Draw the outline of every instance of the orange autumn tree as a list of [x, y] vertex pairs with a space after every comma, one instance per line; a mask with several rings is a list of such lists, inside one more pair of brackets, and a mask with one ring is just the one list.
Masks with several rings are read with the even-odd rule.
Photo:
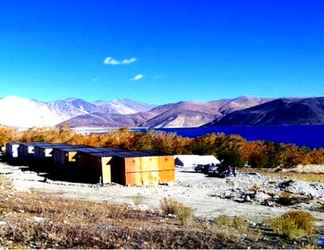
[[237, 135], [226, 135], [222, 133], [213, 133], [193, 138], [182, 137], [172, 133], [156, 132], [158, 131], [137, 132], [131, 131], [126, 128], [114, 130], [110, 132], [99, 134], [79, 134], [66, 127], [60, 128], [34, 128], [23, 131], [2, 127], [0, 130], [0, 143], [3, 144], [12, 140], [16, 140], [24, 142], [41, 141], [53, 143], [59, 143], [82, 144], [97, 147], [111, 147], [122, 148], [132, 150], [153, 150], [157, 152], [168, 154], [212, 154], [222, 160], [226, 160], [230, 164], [234, 164], [238, 167], [243, 166], [247, 163], [252, 167], [263, 168], [271, 168], [280, 166], [285, 167], [293, 167], [299, 164], [324, 164], [324, 149], [311, 149], [294, 145], [261, 141], [248, 141]]

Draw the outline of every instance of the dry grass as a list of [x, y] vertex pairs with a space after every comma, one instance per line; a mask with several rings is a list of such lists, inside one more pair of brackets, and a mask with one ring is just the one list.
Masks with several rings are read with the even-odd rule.
[[273, 177], [287, 178], [288, 179], [305, 181], [314, 182], [324, 182], [324, 174], [312, 173], [307, 173], [287, 172], [280, 172], [282, 171], [276, 172], [272, 172], [271, 169], [261, 169], [247, 168], [244, 168], [240, 169], [240, 172], [247, 173], [258, 173], [264, 175], [264, 176]]
[[249, 227], [249, 223], [247, 219], [243, 217], [237, 216], [232, 216], [222, 215], [214, 219], [214, 225], [220, 227], [228, 227], [236, 230], [242, 233], [246, 233], [248, 231]]
[[236, 240], [237, 241], [243, 234], [246, 238], [251, 241], [258, 241], [263, 237], [262, 233], [259, 229], [253, 228], [250, 227], [249, 222], [245, 217], [239, 216], [232, 216], [222, 215], [217, 217], [213, 220], [212, 227], [219, 234], [219, 230], [220, 231], [226, 236]]
[[266, 248], [271, 247], [276, 248], [287, 247], [286, 242], [275, 242], [264, 239], [258, 231], [249, 229], [249, 222], [243, 217], [220, 217], [213, 223], [196, 218], [192, 214], [192, 209], [172, 199], [166, 199], [161, 202], [164, 214], [176, 214], [176, 218], [165, 216], [159, 211], [140, 211], [123, 204], [113, 204], [64, 199], [37, 192], [22, 193], [12, 190], [9, 181], [0, 178], [0, 233], [0, 246], [19, 249], [26, 248], [161, 248], [249, 248]]
[[305, 211], [301, 211], [297, 210], [295, 211], [289, 211], [286, 213], [282, 215], [271, 220], [271, 226], [273, 230], [277, 233], [282, 235], [288, 238], [289, 239], [297, 239], [304, 236], [310, 236], [313, 234], [314, 230], [315, 219], [314, 218], [311, 214]]
[[182, 225], [186, 225], [190, 223], [192, 221], [193, 217], [193, 209], [171, 198], [165, 198], [161, 200], [160, 205], [161, 210], [164, 215], [170, 215], [168, 214], [176, 215], [176, 216], [181, 223]]
[[[113, 204], [64, 199], [37, 192], [25, 193], [20, 193], [10, 189], [7, 180], [0, 181], [0, 220], [6, 224], [0, 224], [0, 246], [14, 248], [131, 248], [219, 248], [223, 247], [234, 248], [243, 245], [247, 247], [248, 242], [234, 242], [230, 236], [224, 241], [222, 233], [213, 231], [202, 223], [192, 223], [190, 227], [182, 226], [189, 217], [193, 219], [192, 214], [188, 215], [186, 209], [177, 208], [178, 218], [171, 218], [161, 215], [159, 211], [154, 212], [134, 210], [123, 204]], [[178, 221], [184, 220], [182, 224]]]
[[[6, 225], [0, 227], [0, 245], [5, 246], [17, 246], [67, 248], [81, 247], [92, 248], [191, 248], [210, 248], [217, 245], [219, 241], [211, 232], [203, 232], [200, 227], [190, 228], [183, 228], [176, 219], [166, 219], [157, 212], [144, 212], [131, 209], [126, 205], [114, 205], [106, 203], [100, 203], [72, 200], [67, 200], [49, 196], [44, 194], [34, 193], [29, 194], [23, 193], [16, 193], [12, 194], [9, 193], [1, 195], [0, 208], [2, 212], [1, 220], [6, 221]], [[8, 195], [12, 196], [9, 200]]]

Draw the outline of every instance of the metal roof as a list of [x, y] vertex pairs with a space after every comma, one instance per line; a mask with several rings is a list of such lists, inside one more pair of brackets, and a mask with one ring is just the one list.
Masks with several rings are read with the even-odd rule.
[[90, 154], [94, 155], [111, 156], [116, 154], [120, 152], [124, 152], [128, 150], [119, 149], [115, 148], [101, 147], [102, 148], [97, 147], [99, 148], [82, 148], [78, 150], [78, 152]]
[[154, 156], [162, 156], [163, 154], [158, 153], [151, 151], [130, 151], [125, 149], [111, 148], [84, 148], [86, 149], [82, 149], [78, 150], [78, 152], [85, 153], [100, 157], [111, 156], [126, 158], [129, 157], [135, 157]]
[[44, 149], [48, 148], [55, 149], [73, 148], [81, 148], [79, 147], [84, 145], [80, 145], [64, 144], [48, 144], [42, 145], [42, 144], [40, 145], [36, 145], [35, 147]]
[[52, 145], [50, 143], [44, 142], [31, 142], [27, 143], [20, 143], [21, 145], [26, 146], [37, 146], [40, 145], [38, 146]]
[[60, 148], [62, 147], [54, 148], [54, 150], [62, 151], [66, 152], [77, 151], [84, 149], [91, 149], [92, 147], [84, 145], [72, 145], [72, 147], [66, 147]]
[[78, 145], [58, 143], [35, 142], [28, 143], [12, 142], [10, 143], [13, 144], [17, 144], [29, 146], [32, 146], [43, 149], [55, 149], [65, 151], [77, 151], [81, 153], [85, 153], [97, 156], [99, 157], [112, 156], [125, 158], [130, 157], [134, 157], [155, 156], [161, 156], [166, 155], [152, 151], [132, 151], [124, 149], [107, 147], [92, 147], [84, 145]]
[[21, 142], [13, 141], [6, 143], [6, 144], [10, 145], [19, 144], [23, 144]]

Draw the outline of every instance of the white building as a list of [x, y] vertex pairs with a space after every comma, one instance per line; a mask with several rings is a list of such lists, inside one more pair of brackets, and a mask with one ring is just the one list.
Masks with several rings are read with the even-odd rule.
[[175, 160], [175, 164], [177, 168], [181, 168], [193, 170], [196, 166], [201, 165], [216, 165], [220, 163], [220, 161], [213, 155], [176, 155], [174, 156]]

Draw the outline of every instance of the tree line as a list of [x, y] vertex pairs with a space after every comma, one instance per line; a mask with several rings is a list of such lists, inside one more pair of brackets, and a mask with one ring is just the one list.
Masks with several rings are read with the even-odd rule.
[[184, 137], [171, 133], [167, 133], [154, 131], [140, 132], [134, 132], [124, 128], [109, 132], [109, 133], [85, 135], [77, 133], [68, 128], [46, 129], [31, 129], [24, 131], [19, 131], [9, 128], [0, 128], [0, 143], [4, 144], [9, 141], [15, 140], [25, 142], [40, 141], [52, 143], [58, 143], [81, 144], [98, 147], [115, 147], [133, 150], [149, 150], [167, 154], [210, 154], [214, 155], [225, 163], [238, 167], [249, 166], [255, 168], [293, 167], [299, 164], [324, 164], [324, 148], [314, 149], [288, 144], [278, 143], [266, 141], [248, 141], [237, 135], [226, 135], [222, 133], [213, 133], [193, 138]]

